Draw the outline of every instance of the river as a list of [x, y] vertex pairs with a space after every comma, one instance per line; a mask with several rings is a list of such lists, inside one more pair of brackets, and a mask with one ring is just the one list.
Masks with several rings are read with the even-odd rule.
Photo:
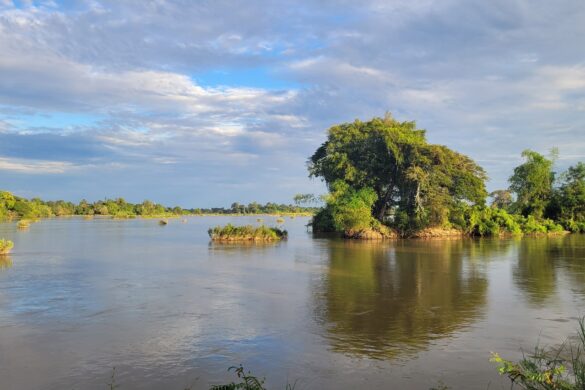
[[[506, 389], [510, 387], [489, 361], [490, 350], [515, 360], [538, 344], [556, 346], [576, 331], [578, 317], [585, 315], [585, 235], [536, 238], [386, 241], [382, 243], [348, 241], [313, 237], [306, 229], [307, 218], [286, 219], [283, 225], [290, 232], [288, 241], [263, 245], [212, 244], [208, 239], [207, 228], [228, 222], [257, 224], [256, 217], [192, 217], [172, 220], [160, 227], [157, 220], [127, 220], [67, 218], [41, 220], [25, 231], [17, 230], [14, 223], [0, 223], [0, 236], [15, 241], [12, 255], [0, 259], [0, 389], [104, 389], [113, 374], [119, 389], [203, 389], [235, 378], [226, 368], [240, 364], [265, 379], [269, 389], [284, 389], [285, 383], [296, 383], [296, 389], [428, 389], [441, 383], [456, 389]], [[276, 217], [263, 216], [264, 223], [276, 225]]]

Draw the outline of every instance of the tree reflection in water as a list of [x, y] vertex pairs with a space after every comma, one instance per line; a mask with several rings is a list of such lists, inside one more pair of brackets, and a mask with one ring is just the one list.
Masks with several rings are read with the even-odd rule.
[[9, 255], [0, 255], [0, 271], [6, 269], [11, 268], [13, 264], [12, 259]]
[[559, 237], [525, 237], [518, 244], [518, 260], [513, 272], [514, 282], [524, 293], [530, 303], [536, 306], [547, 305], [557, 292], [557, 285], [561, 276], [565, 277], [577, 293], [585, 294], [585, 241], [583, 235], [573, 234]]
[[499, 244], [478, 246], [477, 241], [467, 240], [442, 241], [402, 241], [394, 243], [377, 243], [342, 241], [332, 243], [329, 247], [329, 267], [326, 275], [315, 290], [317, 320], [323, 327], [334, 351], [382, 359], [406, 357], [425, 348], [434, 339], [445, 337], [473, 322], [482, 313], [485, 306], [488, 283], [484, 261], [469, 261], [482, 259], [487, 252], [499, 248]]

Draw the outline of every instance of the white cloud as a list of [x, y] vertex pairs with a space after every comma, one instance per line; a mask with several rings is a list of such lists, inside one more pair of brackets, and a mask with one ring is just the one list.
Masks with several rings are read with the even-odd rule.
[[45, 161], [9, 158], [0, 157], [0, 170], [16, 172], [26, 174], [60, 174], [68, 172], [79, 167], [69, 162], [59, 161]]

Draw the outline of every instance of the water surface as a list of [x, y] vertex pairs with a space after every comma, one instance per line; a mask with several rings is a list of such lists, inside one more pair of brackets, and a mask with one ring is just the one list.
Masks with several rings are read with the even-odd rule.
[[[61, 219], [44, 220], [21, 232], [11, 223], [0, 224], [0, 236], [16, 242], [11, 256], [0, 260], [0, 389], [103, 389], [116, 366], [116, 382], [124, 389], [163, 389], [204, 388], [233, 378], [225, 369], [240, 364], [267, 378], [267, 385], [275, 390], [297, 380], [297, 389], [411, 388], [428, 389], [441, 381], [455, 389], [508, 389], [489, 361], [490, 350], [515, 359], [535, 345], [556, 345], [575, 332], [577, 318], [585, 314], [585, 236], [542, 238], [427, 241], [410, 240], [376, 243], [313, 238], [306, 230], [307, 218], [286, 219], [284, 225], [289, 231], [289, 241], [267, 245], [210, 244], [206, 231], [208, 227], [229, 222], [257, 224], [256, 217], [194, 217], [159, 226], [157, 220]], [[263, 217], [266, 224], [276, 224], [276, 217]]]

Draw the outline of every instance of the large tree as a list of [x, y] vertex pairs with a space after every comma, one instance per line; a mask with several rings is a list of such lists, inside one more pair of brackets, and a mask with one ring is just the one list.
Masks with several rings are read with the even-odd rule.
[[387, 115], [385, 118], [375, 118], [367, 122], [357, 121], [334, 126], [329, 129], [327, 141], [318, 148], [309, 161], [309, 171], [311, 177], [321, 177], [329, 187], [340, 180], [357, 190], [370, 187], [378, 197], [373, 208], [373, 216], [382, 222], [390, 211], [395, 220], [403, 225], [416, 228], [447, 223], [450, 209], [457, 203], [483, 204], [487, 195], [485, 187], [486, 174], [483, 169], [468, 157], [441, 145], [428, 144], [424, 130], [417, 129], [415, 122], [400, 122]]

